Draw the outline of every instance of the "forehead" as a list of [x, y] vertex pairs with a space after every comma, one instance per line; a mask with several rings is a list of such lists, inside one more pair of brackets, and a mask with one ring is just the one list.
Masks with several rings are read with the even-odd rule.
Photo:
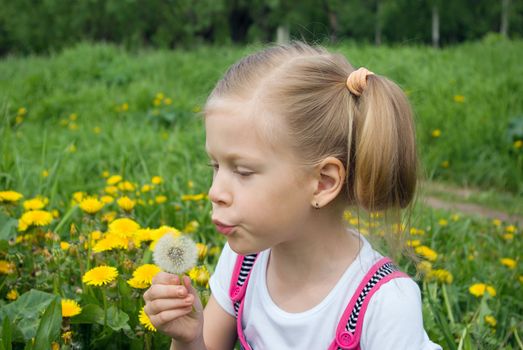
[[216, 99], [207, 104], [205, 112], [206, 148], [208, 153], [212, 154], [218, 150], [213, 149], [219, 147], [223, 148], [226, 147], [227, 151], [236, 153], [247, 152], [259, 156], [267, 156], [268, 153], [286, 153], [286, 146], [281, 137], [281, 127], [277, 137], [274, 134], [273, 129], [277, 129], [276, 125], [280, 124], [276, 117], [254, 103], [244, 100], [232, 99]]

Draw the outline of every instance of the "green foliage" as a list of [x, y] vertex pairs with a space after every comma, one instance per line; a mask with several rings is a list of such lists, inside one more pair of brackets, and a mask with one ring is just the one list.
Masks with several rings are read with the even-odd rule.
[[[460, 0], [453, 1], [365, 0], [307, 0], [298, 2], [287, 0], [202, 0], [198, 1], [182, 0], [173, 1], [151, 0], [100, 0], [80, 1], [58, 0], [36, 1], [22, 0], [16, 1], [0, 0], [0, 54], [44, 52], [52, 53], [81, 41], [112, 42], [134, 49], [144, 47], [168, 48], [195, 47], [202, 43], [210, 43], [220, 45], [231, 43], [268, 42], [276, 39], [276, 30], [280, 25], [289, 28], [292, 37], [318, 42], [343, 40], [374, 41], [377, 28], [381, 28], [383, 42], [398, 43], [412, 42], [431, 43], [432, 8], [436, 5], [440, 14], [440, 37], [443, 44], [479, 39], [490, 32], [499, 31], [502, 1], [480, 1]], [[523, 3], [513, 0], [509, 8], [509, 33], [512, 38], [521, 37], [523, 33]]]

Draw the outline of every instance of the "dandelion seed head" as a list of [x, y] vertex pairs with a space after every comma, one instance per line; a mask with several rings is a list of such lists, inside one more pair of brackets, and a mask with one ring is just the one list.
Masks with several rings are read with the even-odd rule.
[[198, 250], [196, 245], [189, 237], [182, 235], [176, 236], [174, 233], [168, 232], [158, 240], [154, 248], [153, 257], [155, 264], [159, 266], [164, 271], [175, 274], [179, 274], [187, 271], [196, 265], [198, 254]]

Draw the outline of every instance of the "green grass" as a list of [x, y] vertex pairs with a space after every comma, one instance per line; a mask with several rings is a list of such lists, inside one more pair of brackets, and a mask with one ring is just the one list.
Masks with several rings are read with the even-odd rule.
[[[204, 47], [191, 51], [143, 51], [130, 53], [114, 46], [81, 44], [50, 57], [7, 58], [0, 62], [0, 190], [12, 189], [21, 192], [27, 199], [39, 195], [49, 198], [48, 210], [58, 210], [58, 217], [47, 227], [58, 235], [54, 240], [45, 234], [47, 228], [32, 228], [27, 242], [14, 242], [24, 234], [16, 231], [16, 225], [23, 212], [21, 204], [0, 207], [0, 259], [16, 263], [18, 272], [0, 276], [0, 321], [16, 314], [11, 305], [20, 306], [17, 325], [24, 323], [35, 333], [39, 323], [57, 326], [56, 305], [49, 296], [29, 292], [30, 288], [78, 300], [86, 312], [81, 320], [71, 324], [78, 342], [89, 348], [105, 348], [110, 344], [124, 348], [162, 348], [168, 341], [160, 335], [145, 331], [138, 321], [141, 293], [125, 284], [135, 267], [152, 260], [146, 244], [127, 250], [119, 250], [92, 255], [82, 242], [95, 229], [108, 231], [102, 215], [114, 210], [119, 217], [130, 216], [143, 227], [157, 228], [165, 224], [181, 229], [193, 221], [199, 224], [193, 238], [211, 248], [224, 242], [214, 231], [209, 216], [210, 204], [206, 201], [183, 201], [181, 195], [207, 192], [211, 177], [203, 147], [204, 131], [199, 111], [213, 85], [229, 64], [256, 48]], [[341, 46], [331, 48], [347, 55], [356, 66], [363, 65], [398, 82], [409, 94], [416, 112], [417, 132], [425, 179], [477, 187], [483, 189], [469, 199], [509, 212], [521, 206], [520, 194], [523, 190], [523, 155], [506, 136], [508, 121], [523, 112], [523, 69], [518, 60], [523, 55], [523, 42], [502, 42], [475, 43], [439, 50], [423, 47], [397, 47]], [[523, 284], [520, 257], [522, 248], [521, 229], [505, 222], [496, 227], [491, 221], [418, 206], [414, 208], [412, 225], [425, 233], [411, 237], [438, 253], [432, 268], [448, 270], [453, 276], [453, 283], [447, 284], [424, 278], [418, 280], [422, 289], [425, 326], [431, 338], [447, 349], [520, 349], [523, 330], [521, 294]], [[139, 188], [157, 174], [165, 180], [151, 192], [119, 191], [143, 202], [126, 214], [113, 202], [93, 218], [83, 214], [72, 202], [74, 191], [101, 196], [107, 183], [102, 173], [121, 174]], [[118, 267], [120, 278], [106, 290], [111, 306], [116, 307], [121, 317], [112, 318], [108, 329], [98, 317], [106, 299], [100, 290], [83, 285], [79, 280], [87, 266], [104, 263]], [[498, 294], [494, 297], [476, 298], [469, 293], [470, 285], [481, 282], [492, 285]], [[5, 300], [10, 289], [16, 289], [39, 307], [31, 309]], [[416, 272], [412, 261], [403, 258], [399, 265], [410, 273]], [[209, 255], [201, 263], [213, 271], [216, 257]], [[501, 258], [513, 258], [517, 265], [512, 269], [501, 264]], [[498, 323], [495, 328], [485, 323], [486, 315], [494, 316]], [[74, 249], [65, 252], [60, 249], [59, 241], [69, 242]], [[154, 201], [157, 195], [167, 195], [167, 203], [157, 205]], [[19, 348], [29, 339], [15, 334]], [[158, 92], [164, 95], [159, 107], [153, 104]], [[442, 130], [439, 139], [430, 136], [434, 129]], [[465, 96], [463, 104], [454, 101], [455, 95]], [[448, 169], [440, 166], [445, 159], [450, 163]], [[39, 319], [47, 306], [49, 316]], [[457, 200], [458, 196], [447, 194], [445, 198]], [[165, 98], [172, 98], [172, 104], [165, 104]], [[25, 114], [18, 112], [21, 107], [28, 109]], [[7, 331], [4, 321], [0, 333]], [[121, 109], [126, 102], [129, 110]]]

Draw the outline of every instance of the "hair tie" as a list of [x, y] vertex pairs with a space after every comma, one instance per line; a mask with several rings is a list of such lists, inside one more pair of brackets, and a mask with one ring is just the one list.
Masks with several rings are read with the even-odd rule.
[[346, 84], [350, 92], [356, 96], [361, 96], [362, 93], [366, 86], [367, 75], [374, 75], [374, 73], [370, 71], [363, 67], [360, 68], [350, 73], [347, 79]]

